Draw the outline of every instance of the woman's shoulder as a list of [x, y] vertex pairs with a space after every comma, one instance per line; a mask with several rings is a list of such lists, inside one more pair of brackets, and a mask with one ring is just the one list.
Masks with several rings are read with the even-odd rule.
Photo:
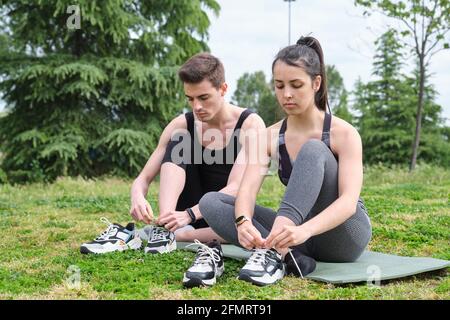
[[356, 128], [350, 123], [345, 120], [333, 115], [332, 118], [330, 130], [332, 134], [333, 131], [339, 135], [357, 132]]
[[332, 149], [338, 150], [342, 147], [348, 146], [348, 143], [355, 141], [355, 139], [360, 141], [360, 136], [356, 128], [350, 123], [334, 115], [332, 118], [330, 130]]

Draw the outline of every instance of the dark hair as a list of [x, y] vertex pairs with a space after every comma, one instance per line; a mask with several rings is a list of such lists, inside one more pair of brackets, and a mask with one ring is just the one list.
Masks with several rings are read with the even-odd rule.
[[295, 45], [291, 45], [280, 50], [274, 60], [272, 66], [272, 72], [277, 61], [279, 60], [289, 65], [303, 68], [313, 81], [316, 76], [320, 75], [322, 80], [321, 81], [320, 89], [315, 93], [315, 103], [319, 109], [325, 111], [328, 104], [327, 84], [326, 77], [326, 72], [322, 49], [318, 40], [311, 36], [304, 37], [302, 36]]
[[178, 73], [180, 79], [185, 83], [189, 83], [196, 84], [201, 82], [205, 79], [209, 80], [216, 89], [219, 89], [221, 85], [225, 82], [225, 74], [223, 65], [219, 59], [209, 53], [200, 53], [193, 56], [184, 63], [181, 67]]

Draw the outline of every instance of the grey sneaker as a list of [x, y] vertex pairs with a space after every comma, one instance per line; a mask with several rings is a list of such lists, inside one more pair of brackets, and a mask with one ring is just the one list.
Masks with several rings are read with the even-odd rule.
[[167, 253], [172, 251], [176, 249], [176, 242], [174, 233], [162, 227], [156, 227], [156, 226], [152, 228], [152, 232], [146, 247], [144, 248], [145, 253], [150, 253], [154, 254], [159, 253]]

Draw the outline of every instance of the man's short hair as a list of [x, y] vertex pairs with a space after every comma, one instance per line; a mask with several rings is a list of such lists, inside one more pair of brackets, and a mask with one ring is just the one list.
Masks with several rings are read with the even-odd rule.
[[225, 81], [225, 76], [224, 67], [222, 63], [218, 58], [214, 56], [209, 53], [200, 53], [193, 56], [182, 65], [178, 73], [179, 77], [184, 83], [188, 83], [195, 84], [199, 83], [206, 79], [218, 90]]

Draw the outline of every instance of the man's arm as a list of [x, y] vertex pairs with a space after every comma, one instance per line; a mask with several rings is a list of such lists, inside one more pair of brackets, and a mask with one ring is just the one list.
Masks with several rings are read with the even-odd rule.
[[153, 214], [150, 206], [145, 198], [148, 192], [149, 186], [159, 172], [161, 167], [161, 163], [163, 159], [167, 146], [173, 133], [177, 130], [182, 129], [186, 129], [185, 115], [180, 115], [171, 121], [162, 132], [160, 139], [156, 148], [150, 157], [143, 169], [133, 183], [131, 189], [131, 206], [130, 214], [137, 220], [149, 223]]
[[[236, 196], [247, 165], [249, 161], [256, 162], [256, 154], [257, 135], [261, 132], [265, 132], [266, 128], [264, 122], [260, 116], [253, 112], [243, 123], [239, 137], [239, 141], [242, 147], [234, 163], [228, 179], [227, 185], [218, 192], [220, 192], [234, 196]], [[202, 217], [198, 204], [191, 208], [192, 209], [197, 219], [203, 218]]]

